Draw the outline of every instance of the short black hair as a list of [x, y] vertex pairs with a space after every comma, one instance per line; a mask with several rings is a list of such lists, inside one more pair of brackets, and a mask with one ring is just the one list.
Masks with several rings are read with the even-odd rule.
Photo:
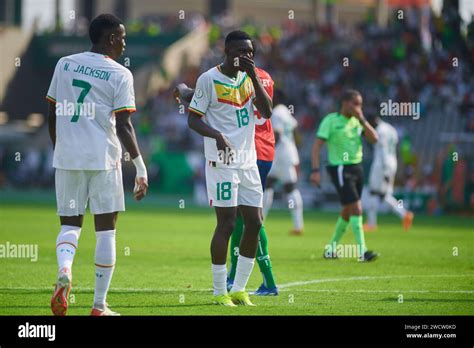
[[343, 93], [341, 98], [341, 102], [347, 101], [352, 99], [357, 96], [361, 96], [361, 93], [358, 91], [354, 89], [345, 89]]
[[225, 42], [226, 47], [228, 43], [232, 41], [243, 40], [248, 40], [252, 41], [251, 37], [245, 32], [240, 30], [236, 30], [231, 32], [226, 36], [225, 41]]
[[123, 23], [121, 19], [112, 14], [101, 14], [92, 20], [89, 27], [89, 35], [90, 39], [93, 44], [97, 44], [100, 40], [105, 30], [118, 28]]

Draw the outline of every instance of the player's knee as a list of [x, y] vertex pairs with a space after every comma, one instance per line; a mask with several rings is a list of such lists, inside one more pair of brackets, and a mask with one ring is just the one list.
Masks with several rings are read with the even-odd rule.
[[235, 219], [230, 219], [225, 221], [219, 222], [217, 228], [219, 232], [220, 232], [227, 237], [229, 237], [232, 233], [235, 227]]
[[295, 190], [296, 187], [294, 183], [286, 183], [284, 186], [284, 191], [287, 195], [288, 194]]
[[340, 214], [345, 221], [349, 220], [351, 213], [351, 212], [348, 206], [344, 206], [340, 213]]
[[80, 237], [81, 232], [81, 228], [76, 226], [74, 226], [62, 225], [59, 233], [57, 237], [56, 244], [58, 245], [62, 243], [68, 243], [74, 245], [76, 248]]
[[362, 215], [362, 207], [360, 201], [357, 202], [351, 205], [351, 215], [355, 215], [357, 216]]
[[274, 185], [275, 181], [275, 179], [271, 177], [267, 177], [265, 184], [265, 188], [268, 189], [272, 189]]
[[260, 230], [263, 223], [263, 221], [259, 215], [258, 215], [250, 217], [246, 221], [246, 226], [248, 226], [248, 229], [252, 231], [252, 232], [259, 233]]

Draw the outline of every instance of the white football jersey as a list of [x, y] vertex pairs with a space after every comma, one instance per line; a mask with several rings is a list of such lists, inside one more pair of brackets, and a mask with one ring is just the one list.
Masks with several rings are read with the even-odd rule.
[[228, 165], [223, 164], [223, 157], [219, 156], [215, 139], [204, 137], [204, 147], [206, 160], [216, 162], [217, 167], [248, 169], [256, 166], [255, 135], [255, 118], [253, 104], [255, 97], [253, 83], [246, 73], [239, 71], [235, 79], [223, 74], [218, 66], [207, 70], [198, 78], [194, 95], [189, 106], [189, 110], [203, 117], [203, 121], [213, 128], [222, 133], [230, 142], [235, 152], [233, 157], [234, 161]]
[[129, 70], [112, 59], [104, 55], [91, 52], [85, 52], [61, 58], [57, 64], [46, 98], [56, 104], [56, 143], [54, 153], [53, 166], [58, 169], [77, 170], [108, 170], [120, 166], [121, 155], [122, 151], [120, 142], [116, 134], [114, 112], [127, 110], [132, 112], [136, 110], [133, 83], [133, 76]]
[[285, 157], [285, 162], [295, 165], [299, 165], [299, 157], [294, 138], [294, 131], [298, 125], [297, 121], [286, 106], [281, 103], [273, 108], [273, 111], [271, 119], [274, 132], [279, 134], [280, 136], [275, 148], [275, 157], [277, 161]]
[[376, 127], [376, 131], [378, 135], [379, 140], [374, 145], [374, 157], [372, 165], [375, 168], [381, 168], [381, 170], [385, 170], [391, 172], [396, 171], [397, 163], [397, 153], [398, 135], [396, 129], [391, 125], [385, 122], [381, 121]]

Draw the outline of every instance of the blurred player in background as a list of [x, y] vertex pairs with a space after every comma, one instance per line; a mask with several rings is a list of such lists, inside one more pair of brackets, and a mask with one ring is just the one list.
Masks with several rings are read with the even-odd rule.
[[386, 202], [390, 208], [402, 221], [403, 228], [407, 230], [411, 227], [414, 217], [413, 213], [403, 208], [393, 196], [393, 189], [397, 168], [397, 153], [398, 135], [396, 130], [392, 125], [382, 121], [380, 117], [376, 116], [369, 118], [370, 124], [374, 127], [378, 135], [378, 142], [374, 144], [374, 156], [370, 171], [368, 188], [367, 211], [367, 223], [364, 227], [365, 232], [375, 231], [377, 228], [377, 215], [378, 209], [381, 203]]
[[327, 170], [337, 191], [342, 207], [340, 214], [337, 221], [334, 233], [329, 244], [326, 248], [323, 256], [329, 259], [337, 257], [335, 248], [345, 232], [348, 225], [350, 224], [354, 233], [357, 245], [359, 260], [364, 262], [376, 260], [377, 254], [367, 249], [364, 236], [361, 197], [363, 182], [362, 158], [363, 154], [361, 135], [363, 135], [369, 143], [376, 143], [378, 139], [377, 133], [365, 118], [362, 111], [363, 100], [360, 92], [350, 89], [344, 92], [342, 96], [342, 103], [340, 111], [328, 114], [322, 120], [317, 133], [317, 137], [312, 150], [312, 171], [310, 179], [313, 184], [320, 186], [320, 151], [323, 145], [327, 142], [329, 163]]
[[[245, 289], [254, 265], [262, 223], [262, 207], [263, 191], [256, 161], [254, 104], [263, 118], [271, 118], [272, 102], [265, 90], [257, 74], [253, 60], [253, 47], [251, 39], [248, 34], [242, 31], [233, 31], [225, 38], [225, 58], [223, 63], [205, 72], [198, 78], [189, 109], [188, 121], [189, 127], [204, 137], [206, 163], [206, 183], [210, 205], [215, 207], [217, 224], [211, 244], [211, 250], [214, 296], [214, 302], [225, 306], [246, 305], [253, 306]], [[242, 215], [244, 222], [244, 230], [240, 244], [234, 282], [228, 294], [226, 281], [227, 275], [226, 264], [228, 244], [230, 237], [234, 230], [238, 209]]]
[[[54, 148], [54, 159], [57, 206], [61, 227], [56, 244], [57, 259], [59, 268], [56, 285], [51, 302], [51, 308], [54, 315], [65, 315], [68, 308], [68, 298], [72, 281], [72, 265], [83, 223], [83, 218], [88, 202], [94, 218], [96, 234], [95, 269], [96, 278], [92, 316], [119, 315], [109, 309], [106, 303], [106, 297], [115, 267], [116, 253], [115, 237], [118, 212], [125, 210], [121, 165], [121, 143], [128, 152], [137, 170], [134, 193], [137, 200], [141, 200], [147, 193], [147, 171], [139, 150], [130, 117], [135, 110], [135, 102], [132, 73], [114, 60], [120, 57], [125, 49], [125, 28], [121, 20], [111, 14], [102, 14], [90, 23], [89, 34], [93, 45], [90, 51], [63, 57], [57, 63], [47, 96], [49, 103], [49, 132]], [[88, 114], [83, 110], [93, 110]]]
[[[254, 108], [257, 119], [255, 129], [255, 145], [257, 157], [257, 165], [259, 172], [263, 190], [265, 191], [267, 176], [271, 168], [275, 153], [275, 140], [272, 125], [272, 121], [261, 116], [257, 109]], [[273, 296], [278, 295], [278, 288], [273, 273], [268, 247], [268, 238], [263, 223], [259, 235], [259, 239], [256, 257], [259, 268], [263, 278], [263, 282], [259, 288], [251, 294], [259, 296]], [[230, 255], [230, 267], [227, 278], [227, 289], [231, 289], [234, 281], [239, 253], [239, 248], [244, 228], [244, 222], [240, 212], [238, 212], [234, 229], [231, 236]], [[260, 68], [255, 67], [255, 71], [260, 79], [265, 90], [270, 98], [273, 99], [273, 87], [274, 83], [269, 73]], [[195, 90], [184, 84], [179, 84], [175, 90], [174, 95], [178, 102], [182, 100], [190, 103]], [[255, 43], [252, 58], [253, 59], [255, 55]]]
[[276, 143], [275, 154], [275, 160], [268, 176], [264, 197], [263, 210], [265, 219], [272, 205], [274, 193], [274, 185], [278, 180], [283, 184], [284, 192], [286, 196], [287, 203], [293, 219], [294, 228], [290, 233], [294, 235], [301, 235], [303, 232], [303, 202], [301, 194], [297, 186], [297, 167], [300, 163], [294, 135], [298, 125], [297, 121], [293, 116], [288, 108], [285, 104], [285, 98], [281, 90], [275, 90], [274, 104], [272, 120]]

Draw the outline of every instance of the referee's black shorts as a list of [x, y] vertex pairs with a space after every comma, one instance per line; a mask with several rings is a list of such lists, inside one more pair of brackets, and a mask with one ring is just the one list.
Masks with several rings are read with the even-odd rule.
[[335, 186], [338, 193], [341, 204], [346, 205], [353, 203], [361, 199], [363, 184], [363, 169], [361, 164], [353, 164], [351, 165], [340, 165], [334, 166], [328, 165], [327, 169], [332, 181]]

